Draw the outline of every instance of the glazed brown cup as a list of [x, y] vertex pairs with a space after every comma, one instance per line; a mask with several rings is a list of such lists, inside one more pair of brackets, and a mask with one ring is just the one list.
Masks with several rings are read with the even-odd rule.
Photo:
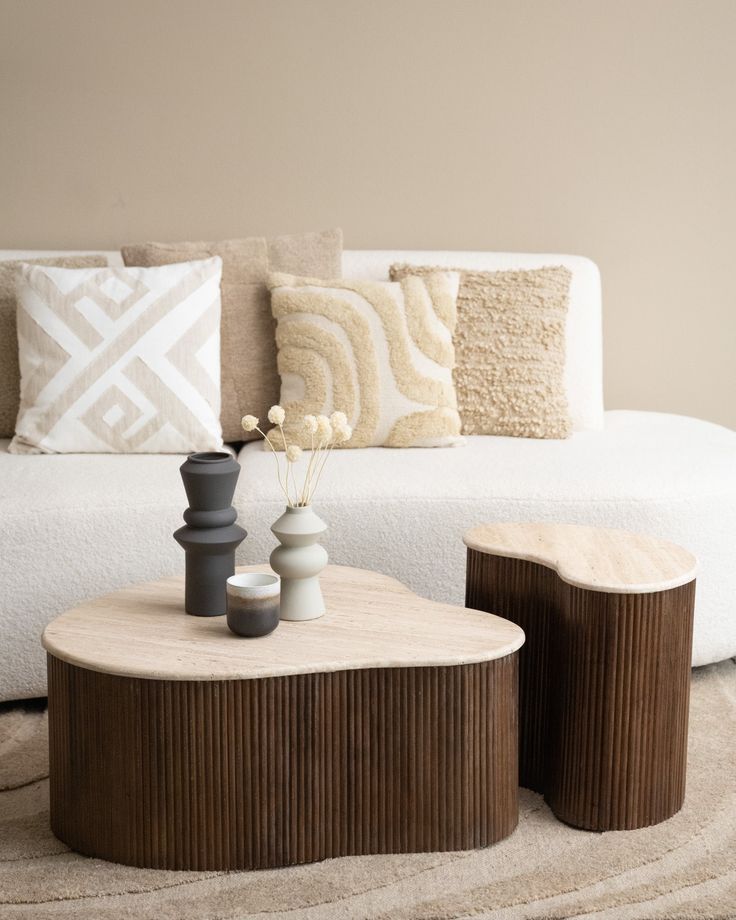
[[280, 577], [271, 573], [242, 573], [228, 577], [226, 586], [227, 600], [227, 624], [231, 631], [240, 637], [253, 638], [269, 635], [279, 624], [280, 600]]

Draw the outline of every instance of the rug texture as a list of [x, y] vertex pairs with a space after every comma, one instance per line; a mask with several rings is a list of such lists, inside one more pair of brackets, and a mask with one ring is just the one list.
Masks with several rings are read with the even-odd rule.
[[343, 858], [295, 868], [248, 873], [199, 873], [136, 869], [76, 855], [54, 837], [49, 829], [46, 718], [42, 704], [4, 705], [0, 710], [0, 918], [45, 918], [165, 920], [252, 918], [315, 920], [370, 918], [377, 920], [442, 920], [473, 917], [500, 920], [595, 918], [599, 920], [733, 920], [736, 916], [736, 663], [729, 661], [697, 670], [693, 675], [687, 797], [683, 811], [659, 826], [635, 831], [598, 834], [574, 830], [556, 821], [540, 797], [522, 789], [519, 828], [510, 838], [488, 849], [468, 852]]

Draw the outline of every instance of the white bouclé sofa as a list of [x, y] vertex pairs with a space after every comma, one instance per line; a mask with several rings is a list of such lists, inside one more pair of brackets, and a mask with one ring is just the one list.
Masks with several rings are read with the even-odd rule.
[[[425, 596], [463, 603], [465, 551], [461, 538], [466, 528], [483, 521], [539, 520], [593, 524], [648, 533], [674, 540], [694, 552], [699, 560], [693, 664], [699, 665], [736, 655], [736, 431], [684, 416], [632, 411], [603, 412], [601, 357], [601, 301], [598, 271], [590, 260], [571, 256], [490, 253], [345, 252], [343, 270], [346, 277], [386, 278], [390, 263], [398, 261], [487, 269], [523, 268], [565, 263], [573, 272], [567, 339], [567, 392], [576, 432], [565, 441], [471, 437], [459, 448], [394, 450], [381, 448], [334, 452], [322, 482], [316, 508], [330, 526], [323, 542], [334, 562], [376, 569], [394, 576]], [[185, 498], [178, 472], [181, 455], [11, 455], [0, 441], [0, 498], [3, 516], [0, 534], [0, 700], [39, 696], [46, 692], [45, 659], [38, 639], [47, 621], [78, 601], [128, 584], [183, 570], [183, 555], [170, 534], [180, 524]], [[268, 528], [282, 510], [271, 457], [255, 442], [239, 451], [242, 470], [234, 501], [248, 536], [239, 550], [240, 563], [266, 563], [275, 541]], [[5, 251], [0, 259], [41, 257], [60, 253]], [[108, 253], [110, 264], [119, 264], [119, 253]]]

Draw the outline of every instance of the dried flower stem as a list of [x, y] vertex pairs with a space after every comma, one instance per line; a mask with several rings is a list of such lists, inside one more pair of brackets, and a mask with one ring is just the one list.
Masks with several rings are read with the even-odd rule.
[[[344, 412], [333, 412], [330, 418], [325, 415], [306, 415], [303, 420], [304, 426], [310, 433], [311, 451], [304, 478], [300, 488], [292, 465], [299, 461], [303, 449], [297, 444], [289, 445], [284, 429], [285, 411], [281, 406], [271, 406], [267, 417], [274, 427], [267, 435], [258, 425], [258, 418], [251, 415], [244, 416], [242, 422], [245, 432], [256, 431], [263, 437], [274, 456], [279, 485], [289, 507], [304, 507], [310, 504], [321, 479], [326, 463], [335, 445], [344, 443], [350, 439], [352, 432]], [[282, 476], [278, 453], [269, 437], [278, 427], [285, 454], [285, 475]], [[319, 435], [315, 444], [315, 434]], [[291, 492], [293, 486], [293, 498]]]
[[303, 484], [300, 500], [300, 505], [304, 506], [309, 503], [309, 487], [314, 459], [315, 450], [314, 439], [314, 433], [310, 431], [310, 435], [311, 447], [310, 456]]
[[323, 449], [323, 456], [321, 460], [321, 466], [319, 457], [316, 466], [316, 477], [313, 484], [311, 486], [307, 501], [307, 504], [311, 502], [312, 497], [316, 491], [324, 469], [330, 454], [335, 445], [334, 441]]
[[[287, 490], [283, 484], [280, 465], [277, 454], [268, 436], [256, 425], [255, 430], [259, 432], [267, 443], [274, 457], [276, 463], [277, 473], [279, 485], [287, 500], [287, 505], [291, 506], [291, 500]], [[287, 465], [287, 477], [288, 475], [288, 463]]]
[[[292, 465], [287, 456], [286, 461], [285, 486], [285, 490], [287, 498], [287, 503], [290, 507], [292, 503], [289, 492], [289, 479]], [[287, 450], [288, 446], [285, 434], [283, 428], [283, 423], [277, 424], [281, 434], [285, 452]], [[298, 489], [294, 476], [294, 482], [295, 498], [294, 505], [298, 504]]]

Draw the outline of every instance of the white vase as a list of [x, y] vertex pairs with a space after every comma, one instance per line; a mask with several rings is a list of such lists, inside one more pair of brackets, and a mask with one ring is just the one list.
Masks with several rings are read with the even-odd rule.
[[328, 562], [328, 555], [325, 549], [316, 542], [328, 527], [309, 506], [302, 507], [287, 507], [283, 515], [270, 528], [281, 544], [271, 553], [270, 560], [271, 567], [281, 578], [280, 619], [294, 621], [308, 620], [320, 617], [326, 612], [319, 581], [319, 574]]

